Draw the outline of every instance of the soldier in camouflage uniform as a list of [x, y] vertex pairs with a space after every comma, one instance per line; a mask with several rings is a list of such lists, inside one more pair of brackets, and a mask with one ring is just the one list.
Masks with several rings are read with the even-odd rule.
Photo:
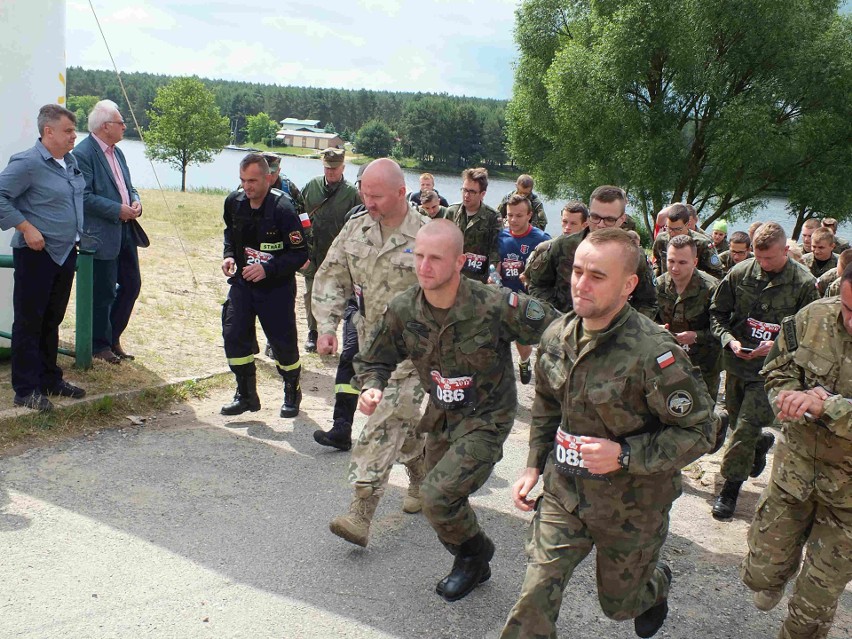
[[[782, 321], [782, 330], [764, 365], [767, 392], [786, 436], [776, 450], [771, 479], [761, 497], [748, 536], [749, 552], [740, 569], [744, 583], [755, 592], [754, 601], [759, 610], [770, 610], [781, 600], [787, 582], [799, 572], [788, 606], [789, 613], [778, 634], [779, 639], [824, 639], [828, 635], [840, 596], [852, 577], [852, 393], [852, 267], [847, 267], [842, 278], [840, 297], [817, 302]], [[805, 547], [804, 563], [799, 569]]]
[[742, 231], [736, 231], [731, 236], [729, 249], [719, 254], [719, 258], [723, 269], [725, 273], [729, 272], [734, 265], [753, 257], [753, 255], [750, 250], [751, 246], [751, 240], [748, 234]]
[[712, 229], [711, 238], [718, 255], [731, 249], [727, 236], [727, 222], [724, 220], [719, 220], [714, 223]]
[[498, 250], [498, 237], [503, 228], [502, 222], [498, 212], [483, 202], [488, 184], [488, 174], [486, 168], [466, 168], [462, 173], [463, 185], [462, 189], [463, 197], [462, 203], [452, 204], [447, 211], [446, 219], [450, 219], [461, 229], [464, 236], [464, 249], [467, 257], [463, 274], [484, 283], [488, 278], [490, 265], [497, 268], [500, 262]]
[[830, 230], [835, 235], [835, 243], [834, 252], [838, 254], [850, 248], [850, 243], [842, 237], [837, 236], [838, 224], [837, 220], [833, 218], [823, 218], [821, 222], [822, 227]]
[[720, 362], [721, 348], [710, 327], [709, 308], [712, 295], [719, 283], [716, 279], [697, 269], [697, 243], [687, 234], [670, 239], [667, 251], [667, 271], [657, 279], [658, 322], [664, 324], [687, 354], [694, 365], [698, 366], [711, 397], [715, 401], [717, 397], [721, 370]]
[[456, 557], [451, 572], [436, 586], [437, 593], [449, 601], [459, 600], [490, 577], [489, 563], [495, 547], [480, 527], [467, 497], [483, 485], [502, 456], [502, 446], [512, 427], [517, 407], [517, 394], [509, 345], [515, 340], [527, 344], [537, 343], [544, 329], [559, 315], [550, 307], [519, 293], [475, 282], [459, 274], [465, 262], [462, 233], [451, 221], [438, 220], [420, 229], [416, 237], [415, 254], [419, 284], [392, 300], [375, 340], [355, 357], [356, 378], [363, 392], [358, 406], [369, 415], [382, 402], [382, 391], [397, 364], [410, 358], [424, 387], [430, 388], [430, 400], [418, 430], [427, 434], [426, 455], [427, 474], [422, 487], [423, 510], [444, 546]]
[[419, 210], [422, 214], [426, 215], [431, 219], [443, 219], [447, 217], [448, 208], [441, 205], [439, 196], [435, 191], [427, 190], [420, 193], [420, 201]]
[[[833, 297], [839, 295], [840, 291], [840, 279], [839, 274], [842, 274], [846, 267], [852, 264], [852, 249], [848, 249], [839, 255], [838, 260], [838, 264], [834, 273], [828, 272], [821, 277], [818, 281], [818, 289], [825, 292], [823, 297]], [[831, 279], [832, 274], [836, 277]]]
[[811, 252], [803, 256], [802, 262], [809, 270], [814, 277], [818, 279], [824, 274], [829, 271], [835, 271], [838, 260], [838, 255], [833, 252], [835, 245], [835, 241], [833, 233], [827, 228], [815, 229], [811, 239]]
[[592, 232], [576, 251], [572, 281], [575, 313], [551, 324], [540, 341], [527, 468], [512, 489], [517, 508], [530, 511], [535, 504], [527, 497], [544, 471], [543, 495], [537, 500], [527, 542], [528, 566], [520, 597], [510, 613], [501, 638], [553, 638], [564, 590], [575, 568], [596, 545], [598, 596], [605, 615], [616, 620], [633, 619], [638, 636], [652, 637], [666, 619], [671, 570], [657, 561], [668, 531], [670, 505], [681, 493], [680, 469], [710, 450], [717, 425], [712, 400], [690, 361], [669, 333], [627, 305], [627, 299], [636, 282], [635, 268], [642, 255], [627, 234], [616, 228]]
[[[589, 225], [582, 232], [567, 236], [563, 235], [539, 246], [528, 259], [524, 274], [529, 294], [551, 304], [561, 312], [567, 312], [572, 308], [571, 287], [571, 276], [575, 252], [582, 240], [595, 230], [616, 226], [622, 227], [625, 219], [627, 197], [623, 190], [614, 186], [599, 186], [590, 197]], [[643, 314], [652, 319], [656, 317], [657, 307], [654, 276], [648, 267], [647, 261], [642, 259], [637, 268], [638, 284], [630, 299], [631, 305]]]
[[779, 332], [781, 320], [818, 298], [814, 277], [787, 256], [786, 234], [779, 224], [769, 222], [757, 229], [753, 239], [754, 258], [737, 264], [721, 282], [714, 294], [710, 309], [712, 328], [723, 349], [723, 367], [726, 372], [726, 400], [731, 426], [720, 471], [726, 481], [712, 508], [715, 519], [730, 519], [733, 515], [742, 483], [749, 477], [758, 477], [765, 467], [766, 454], [774, 441], [772, 434], [761, 432], [774, 421], [760, 372], [763, 361]]
[[719, 280], [725, 275], [718, 255], [712, 241], [706, 236], [688, 228], [689, 212], [685, 205], [679, 203], [675, 203], [664, 209], [667, 215], [666, 231], [659, 234], [653, 244], [652, 253], [655, 266], [655, 274], [659, 276], [666, 271], [666, 248], [670, 239], [676, 236], [686, 234], [694, 239], [698, 248], [698, 268]]
[[301, 191], [306, 213], [311, 221], [310, 248], [311, 253], [310, 262], [303, 271], [306, 288], [304, 299], [309, 335], [304, 349], [309, 352], [316, 351], [317, 329], [316, 315], [311, 306], [313, 285], [315, 274], [322, 264], [331, 245], [343, 227], [346, 213], [361, 202], [357, 189], [343, 178], [345, 157], [345, 150], [329, 148], [322, 152], [324, 174], [309, 181]]
[[533, 192], [534, 180], [530, 175], [524, 174], [518, 177], [516, 183], [516, 189], [511, 192], [504, 197], [497, 209], [502, 221], [505, 222], [507, 217], [507, 206], [510, 199], [513, 195], [521, 195], [529, 200], [532, 212], [531, 224], [543, 231], [546, 231], [547, 220], [543, 204], [538, 195]]
[[[328, 354], [337, 351], [336, 330], [350, 297], [355, 294], [359, 310], [353, 315], [360, 348], [369, 348], [391, 299], [416, 283], [413, 251], [415, 234], [428, 221], [406, 201], [404, 176], [398, 165], [388, 158], [371, 162], [361, 179], [361, 194], [367, 207], [367, 214], [352, 217], [334, 241], [318, 273], [313, 295], [319, 329], [318, 352]], [[366, 546], [373, 514], [384, 491], [394, 460], [406, 465], [411, 482], [403, 510], [416, 513], [421, 509], [419, 487], [424, 473], [423, 460], [424, 438], [415, 433], [424, 393], [411, 362], [404, 362], [393, 373], [381, 407], [367, 422], [352, 450], [349, 478], [356, 488], [348, 514], [333, 519], [329, 526], [333, 533], [357, 545]]]

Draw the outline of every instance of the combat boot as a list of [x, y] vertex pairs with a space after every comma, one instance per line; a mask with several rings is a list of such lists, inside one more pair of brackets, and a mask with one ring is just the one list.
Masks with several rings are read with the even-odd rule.
[[767, 460], [767, 453], [775, 442], [775, 438], [773, 434], [767, 432], [762, 434], [756, 446], [753, 467], [750, 473], [751, 477], [756, 478], [762, 473], [766, 466]]
[[753, 600], [756, 608], [761, 611], [767, 612], [773, 609], [782, 600], [784, 593], [784, 587], [777, 590], [766, 590], [753, 592]]
[[381, 492], [369, 486], [356, 486], [355, 495], [350, 505], [348, 513], [335, 518], [329, 523], [329, 528], [332, 533], [349, 542], [363, 547], [367, 546], [371, 522], [381, 496]]
[[406, 513], [413, 514], [422, 511], [421, 493], [420, 488], [426, 474], [425, 461], [424, 455], [422, 455], [404, 465], [409, 478], [409, 485], [407, 493], [404, 499], [402, 510]]
[[335, 448], [342, 451], [349, 451], [352, 445], [351, 434], [352, 424], [341, 418], [334, 419], [332, 428], [328, 431], [318, 430], [314, 431], [313, 436], [316, 442], [321, 445]]
[[256, 374], [236, 374], [237, 388], [233, 401], [223, 406], [220, 411], [221, 415], [233, 416], [242, 414], [247, 411], [256, 412], [260, 410], [261, 406], [256, 385]]
[[[662, 626], [667, 617], [668, 611], [667, 597], [639, 615], [634, 620], [634, 628], [638, 637], [647, 638], [653, 637]], [[672, 580], [672, 573], [669, 567], [664, 563], [660, 563], [659, 566], [665, 574], [670, 586]]]
[[735, 511], [740, 489], [743, 482], [727, 480], [724, 485], [712, 508], [712, 514], [715, 519], [720, 520], [728, 520], [732, 518]]
[[284, 400], [280, 412], [280, 417], [285, 418], [292, 418], [298, 416], [302, 394], [300, 384], [300, 368], [293, 371], [287, 371], [283, 374], [284, 392]]
[[490, 561], [494, 554], [495, 548], [493, 543], [481, 529], [475, 536], [463, 543], [458, 547], [451, 572], [436, 585], [436, 592], [446, 600], [451, 602], [464, 598], [478, 585], [488, 580], [491, 576]]
[[309, 330], [307, 339], [305, 343], [305, 352], [316, 352], [317, 348], [318, 332], [315, 330]]

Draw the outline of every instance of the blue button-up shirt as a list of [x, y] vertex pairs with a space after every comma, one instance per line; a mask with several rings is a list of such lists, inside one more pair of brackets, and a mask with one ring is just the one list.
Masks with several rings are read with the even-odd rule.
[[[63, 264], [83, 231], [83, 195], [85, 187], [85, 180], [74, 157], [69, 153], [64, 156], [66, 168], [61, 166], [39, 140], [32, 148], [12, 156], [7, 167], [0, 174], [0, 229], [7, 230], [29, 220], [44, 236], [46, 251], [57, 264]], [[26, 244], [22, 232], [16, 231], [11, 243], [12, 248], [24, 248]]]

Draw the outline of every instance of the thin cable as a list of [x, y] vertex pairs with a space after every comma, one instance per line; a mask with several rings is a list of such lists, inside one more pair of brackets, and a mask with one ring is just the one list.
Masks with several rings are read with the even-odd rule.
[[[120, 74], [93, 5], [92, 0], [88, 0], [89, 5], [115, 71], [123, 94], [138, 134], [143, 143], [145, 142], [143, 133], [140, 127]], [[182, 238], [179, 227], [178, 227], [165, 195], [165, 190], [162, 186], [152, 159], [148, 158], [156, 181], [161, 194], [168, 214], [169, 220], [172, 224], [191, 275], [195, 288], [198, 288], [198, 283]]]

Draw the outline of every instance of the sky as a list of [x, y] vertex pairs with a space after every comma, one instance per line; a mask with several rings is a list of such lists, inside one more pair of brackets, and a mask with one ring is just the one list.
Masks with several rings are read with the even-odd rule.
[[[442, 93], [508, 100], [511, 94], [516, 48], [513, 39], [515, 0], [433, 0], [429, 1], [355, 0], [274, 2], [254, 0], [223, 2], [215, 0], [145, 0], [131, 3], [91, 0], [120, 71], [183, 75], [284, 85]], [[95, 69], [112, 69], [111, 63], [88, 2], [69, 0], [67, 4], [67, 65]]]

